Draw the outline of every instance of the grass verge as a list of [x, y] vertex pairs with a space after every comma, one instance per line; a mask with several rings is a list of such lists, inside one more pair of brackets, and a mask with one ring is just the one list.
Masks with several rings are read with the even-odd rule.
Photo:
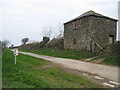
[[95, 61], [96, 60], [106, 58], [103, 56], [100, 56], [96, 57], [90, 60], [91, 61]]
[[[89, 58], [95, 56], [96, 56], [96, 55], [90, 52], [82, 51], [66, 50], [63, 50], [51, 48], [43, 48], [41, 49], [40, 49], [36, 51], [30, 51], [30, 52], [42, 55], [46, 55], [51, 56], [65, 58], [74, 59], [81, 60], [79, 59]], [[24, 50], [23, 49], [23, 51], [24, 51]]]
[[40, 70], [34, 69], [34, 67], [38, 67], [40, 66], [47, 65], [47, 62], [42, 59], [40, 59], [26, 55], [19, 54], [19, 56], [17, 56], [17, 63], [15, 66], [14, 61], [13, 52], [9, 51], [11, 50], [6, 50], [3, 54], [3, 64], [2, 62], [3, 70], [3, 88], [100, 88], [100, 86], [88, 80], [84, 77], [79, 77], [75, 75], [69, 74], [61, 71], [60, 69], [56, 68], [48, 68], [44, 70]]
[[117, 66], [120, 66], [119, 59], [120, 61], [120, 54], [117, 54], [115, 53], [110, 55], [102, 62], [105, 64]]
[[[109, 65], [120, 66], [120, 64], [117, 64], [119, 63], [114, 60], [119, 57], [120, 57], [120, 56], [116, 55], [118, 54], [110, 55], [108, 56], [110, 57], [103, 56], [101, 55], [99, 56], [93, 53], [84, 51], [80, 51], [68, 50], [63, 50], [52, 48], [41, 48], [41, 49], [34, 51], [30, 51], [29, 52], [41, 55], [45, 55], [50, 56], [63, 58], [74, 59], [78, 60], [82, 59], [89, 58], [96, 56], [98, 57], [92, 59], [91, 61], [93, 61], [104, 58], [106, 59], [100, 64], [105, 64]], [[19, 50], [22, 51], [27, 52], [29, 51], [24, 50]]]

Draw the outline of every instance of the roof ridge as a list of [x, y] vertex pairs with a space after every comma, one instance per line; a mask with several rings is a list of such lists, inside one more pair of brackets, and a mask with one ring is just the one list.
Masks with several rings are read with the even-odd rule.
[[81, 15], [89, 13], [96, 13], [96, 12], [92, 10], [88, 10], [90, 11], [87, 11], [82, 14]]
[[72, 22], [73, 21], [84, 17], [93, 16], [105, 18], [117, 21], [117, 20], [107, 16], [105, 16], [101, 14], [94, 12], [96, 11], [90, 10], [86, 12], [75, 18], [65, 23], [64, 24], [68, 23], [68, 22]]

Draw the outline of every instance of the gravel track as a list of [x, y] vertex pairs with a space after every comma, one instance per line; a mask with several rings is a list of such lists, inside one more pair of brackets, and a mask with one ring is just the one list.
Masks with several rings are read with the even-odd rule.
[[120, 68], [119, 68], [116, 66], [110, 66], [98, 64], [87, 62], [81, 61], [70, 59], [60, 58], [48, 56], [35, 54], [26, 52], [23, 52], [19, 51], [19, 53], [20, 53], [32, 56], [39, 58], [45, 59], [45, 60], [53, 62], [57, 64], [59, 64], [67, 68], [78, 70], [93, 74], [95, 74], [102, 77], [106, 78], [110, 80], [117, 81], [118, 83], [118, 70], [120, 70]]

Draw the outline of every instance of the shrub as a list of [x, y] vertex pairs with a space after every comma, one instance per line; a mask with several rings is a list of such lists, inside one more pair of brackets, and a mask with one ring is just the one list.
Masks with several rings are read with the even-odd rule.
[[50, 48], [56, 48], [63, 49], [64, 47], [64, 39], [62, 38], [53, 38], [52, 40], [45, 45], [45, 47]]

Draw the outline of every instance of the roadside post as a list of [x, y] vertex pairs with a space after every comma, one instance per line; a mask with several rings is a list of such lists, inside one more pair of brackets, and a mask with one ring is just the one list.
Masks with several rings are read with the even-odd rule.
[[16, 56], [18, 56], [18, 48], [14, 48], [14, 55], [15, 59], [14, 57], [14, 62], [16, 65]]

